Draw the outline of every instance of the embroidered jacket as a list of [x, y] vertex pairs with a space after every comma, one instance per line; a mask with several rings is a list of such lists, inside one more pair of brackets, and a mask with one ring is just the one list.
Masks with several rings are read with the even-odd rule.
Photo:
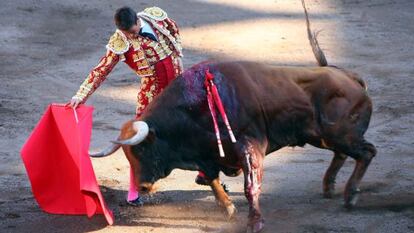
[[181, 41], [178, 28], [176, 24], [172, 19], [168, 18], [166, 12], [157, 7], [151, 7], [137, 14], [137, 16], [149, 23], [158, 38], [158, 42], [139, 35], [132, 39], [126, 37], [122, 31], [118, 30], [111, 36], [106, 46], [107, 50], [106, 54], [101, 58], [99, 63], [88, 75], [73, 98], [78, 98], [83, 104], [87, 99], [101, 84], [119, 61], [124, 61], [137, 75], [141, 77], [141, 88], [139, 98], [145, 98], [138, 101], [138, 105], [143, 105], [142, 110], [160, 91], [157, 85], [157, 79], [154, 65], [159, 61], [171, 56], [174, 66], [174, 71], [177, 76], [182, 73], [182, 61], [181, 63], [182, 52]]

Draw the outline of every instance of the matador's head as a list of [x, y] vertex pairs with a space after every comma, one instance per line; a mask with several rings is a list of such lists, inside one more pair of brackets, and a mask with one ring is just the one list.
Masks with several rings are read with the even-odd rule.
[[114, 20], [117, 28], [126, 34], [138, 34], [140, 29], [140, 22], [137, 16], [137, 14], [132, 8], [128, 7], [123, 7], [118, 9], [117, 9], [114, 16]]

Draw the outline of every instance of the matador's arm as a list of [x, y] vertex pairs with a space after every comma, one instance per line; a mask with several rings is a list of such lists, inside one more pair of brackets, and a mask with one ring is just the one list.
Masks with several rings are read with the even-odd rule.
[[95, 67], [92, 70], [84, 81], [81, 85], [75, 96], [71, 98], [76, 98], [80, 100], [80, 103], [84, 103], [87, 99], [100, 85], [106, 78], [107, 76], [112, 70], [121, 58], [116, 54], [110, 50], [107, 50], [106, 54], [101, 58], [99, 64]]

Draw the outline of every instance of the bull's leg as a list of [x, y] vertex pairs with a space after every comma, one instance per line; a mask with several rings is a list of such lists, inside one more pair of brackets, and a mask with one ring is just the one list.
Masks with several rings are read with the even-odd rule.
[[345, 206], [347, 208], [352, 208], [356, 204], [359, 194], [359, 185], [372, 159], [376, 154], [375, 146], [368, 142], [364, 141], [361, 147], [358, 152], [356, 159], [356, 164], [353, 172], [347, 183], [344, 194]]
[[249, 208], [248, 231], [255, 232], [259, 232], [263, 229], [264, 225], [264, 220], [262, 217], [259, 204], [259, 196], [261, 191], [261, 187], [263, 174], [263, 160], [264, 156], [255, 148], [251, 144], [247, 144], [242, 150], [241, 154], [242, 158], [242, 167], [244, 175], [244, 189], [245, 195], [249, 203]]
[[236, 212], [236, 209], [234, 205], [226, 192], [220, 182], [219, 178], [216, 178], [210, 182], [210, 185], [214, 194], [219, 205], [220, 206], [225, 208], [226, 210], [227, 215], [228, 219], [232, 218]]
[[327, 170], [323, 179], [323, 196], [326, 198], [332, 198], [334, 193], [335, 187], [335, 183], [336, 177], [340, 169], [343, 165], [347, 157], [346, 155], [338, 152], [335, 152], [335, 154], [329, 167]]

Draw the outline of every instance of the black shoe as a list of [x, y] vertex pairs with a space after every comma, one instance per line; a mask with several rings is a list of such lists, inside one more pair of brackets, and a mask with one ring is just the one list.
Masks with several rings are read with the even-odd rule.
[[125, 201], [128, 202], [126, 203], [132, 206], [138, 207], [142, 207], [144, 204], [144, 203], [141, 197], [140, 196], [134, 200], [128, 201], [130, 200]]

